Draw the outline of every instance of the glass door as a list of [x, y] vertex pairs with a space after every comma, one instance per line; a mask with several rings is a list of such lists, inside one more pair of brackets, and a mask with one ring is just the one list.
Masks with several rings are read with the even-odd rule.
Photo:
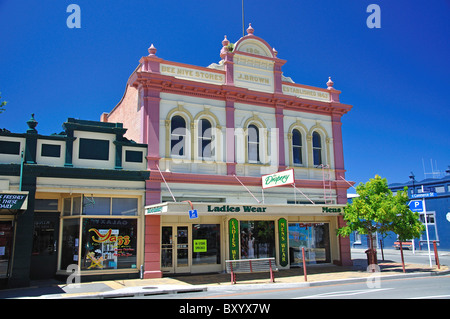
[[161, 267], [162, 271], [170, 272], [174, 273], [173, 256], [173, 235], [172, 226], [163, 226], [161, 236], [162, 236], [161, 241]]
[[165, 272], [174, 273], [185, 273], [190, 272], [190, 235], [188, 226], [163, 226], [161, 236], [161, 270]]
[[189, 241], [188, 226], [177, 226], [177, 234], [176, 239], [177, 243], [176, 262], [176, 272], [189, 272]]

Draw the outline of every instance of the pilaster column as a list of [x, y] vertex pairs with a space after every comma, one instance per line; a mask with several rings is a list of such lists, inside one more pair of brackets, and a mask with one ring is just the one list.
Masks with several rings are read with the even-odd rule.
[[236, 169], [235, 146], [235, 119], [234, 114], [235, 116], [234, 100], [227, 99], [226, 102], [226, 157], [227, 171], [227, 175], [232, 175], [236, 174]]

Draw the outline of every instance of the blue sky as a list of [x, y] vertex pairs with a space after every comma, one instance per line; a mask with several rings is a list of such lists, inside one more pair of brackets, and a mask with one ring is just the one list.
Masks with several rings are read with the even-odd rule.
[[[329, 75], [333, 79], [335, 88], [342, 91], [340, 102], [353, 105], [353, 110], [342, 117], [346, 178], [357, 183], [365, 182], [376, 174], [387, 178], [390, 183], [407, 181], [412, 170], [419, 181], [425, 178], [423, 164], [427, 173], [431, 171], [431, 158], [435, 169], [445, 171], [450, 163], [450, 21], [450, 0], [421, 1], [347, 0], [287, 1], [245, 0], [245, 25], [251, 22], [256, 34], [277, 49], [279, 58], [287, 60], [282, 72], [298, 83], [325, 88]], [[138, 64], [140, 57], [148, 54], [147, 49], [152, 42], [158, 50], [157, 55], [163, 59], [203, 66], [220, 60], [219, 53], [224, 35], [233, 43], [242, 36], [241, 1], [171, 0], [158, 1], [130, 0], [42, 0], [36, 1], [0, 0], [0, 90], [3, 100], [8, 101], [6, 111], [0, 115], [0, 128], [6, 128], [13, 132], [24, 132], [31, 113], [36, 113], [39, 134], [49, 134], [62, 131], [61, 124], [69, 117], [98, 121], [102, 112], [109, 112], [122, 97], [128, 77]], [[81, 29], [69, 29], [66, 24], [67, 6], [73, 2], [81, 7]], [[372, 3], [379, 4], [381, 11], [381, 29], [369, 29], [366, 24], [367, 6]]]

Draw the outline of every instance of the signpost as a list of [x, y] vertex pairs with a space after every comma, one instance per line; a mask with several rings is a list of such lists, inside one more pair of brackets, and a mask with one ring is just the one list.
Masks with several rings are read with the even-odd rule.
[[436, 193], [423, 193], [421, 194], [414, 194], [410, 197], [415, 198], [422, 198], [419, 200], [411, 200], [409, 204], [408, 205], [411, 211], [416, 212], [422, 213], [424, 216], [425, 225], [426, 231], [429, 260], [430, 267], [432, 267], [431, 254], [429, 237], [427, 217], [426, 207], [425, 202], [425, 198], [432, 197], [436, 196]]
[[[423, 211], [425, 223], [426, 233], [427, 239], [427, 243], [429, 258], [429, 263], [430, 267], [432, 267], [431, 254], [430, 246], [429, 235], [427, 218], [427, 214], [425, 202], [425, 198], [422, 198], [423, 204]], [[433, 193], [428, 193], [431, 194]]]

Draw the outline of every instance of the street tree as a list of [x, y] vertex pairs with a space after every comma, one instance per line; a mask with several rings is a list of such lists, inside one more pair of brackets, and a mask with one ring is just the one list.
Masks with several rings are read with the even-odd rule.
[[356, 187], [356, 191], [359, 196], [354, 198], [352, 203], [348, 203], [344, 210], [344, 219], [347, 225], [337, 230], [338, 234], [345, 237], [356, 231], [369, 237], [369, 263], [376, 263], [373, 241], [373, 235], [377, 232], [384, 237], [388, 232], [393, 232], [399, 235], [399, 240], [405, 240], [418, 237], [423, 230], [418, 214], [410, 211], [407, 205], [408, 201], [407, 188], [403, 191], [400, 191], [394, 196], [392, 192], [388, 187], [387, 180], [377, 175], [365, 184], [361, 183]]
[[7, 102], [5, 101], [1, 101], [1, 91], [0, 94], [0, 114], [6, 110], [4, 107], [6, 106]]

